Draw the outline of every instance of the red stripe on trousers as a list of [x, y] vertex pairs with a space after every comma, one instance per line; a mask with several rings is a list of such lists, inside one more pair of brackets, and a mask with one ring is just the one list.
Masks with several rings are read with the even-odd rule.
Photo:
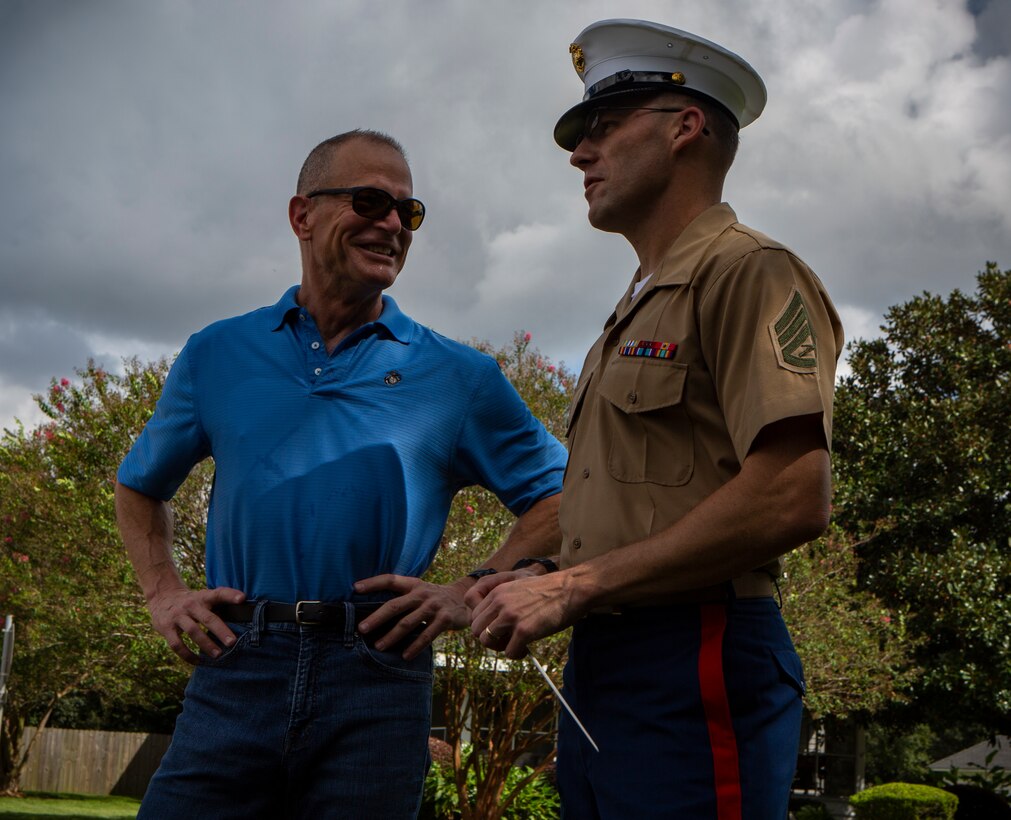
[[703, 604], [701, 608], [701, 643], [698, 668], [701, 696], [705, 712], [713, 760], [718, 820], [740, 820], [742, 813], [742, 803], [737, 744], [733, 728], [723, 672], [722, 653], [723, 640], [726, 624], [726, 607], [721, 604]]

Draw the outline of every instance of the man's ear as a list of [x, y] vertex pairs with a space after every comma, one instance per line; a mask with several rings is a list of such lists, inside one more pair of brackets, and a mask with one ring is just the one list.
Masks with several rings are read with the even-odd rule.
[[311, 232], [308, 222], [309, 206], [309, 198], [299, 195], [295, 195], [290, 199], [288, 209], [289, 221], [296, 236], [301, 240], [306, 240], [310, 238]]
[[680, 147], [690, 144], [708, 132], [705, 113], [698, 106], [688, 105], [681, 113], [680, 117], [676, 118], [676, 132], [673, 136], [674, 144]]

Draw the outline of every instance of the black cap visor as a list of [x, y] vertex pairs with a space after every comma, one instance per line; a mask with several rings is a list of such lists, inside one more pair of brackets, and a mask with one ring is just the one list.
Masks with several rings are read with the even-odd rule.
[[[619, 89], [608, 89], [574, 106], [564, 113], [556, 124], [553, 133], [555, 142], [561, 147], [569, 152], [573, 151], [581, 139], [588, 115], [595, 109], [616, 104], [614, 99], [635, 95], [645, 98], [662, 93], [674, 93], [697, 98], [712, 104], [726, 112], [736, 126], [738, 119], [722, 104], [713, 98], [692, 89], [672, 85], [668, 83], [657, 83], [653, 82], [623, 86]], [[629, 102], [622, 99], [623, 104]]]

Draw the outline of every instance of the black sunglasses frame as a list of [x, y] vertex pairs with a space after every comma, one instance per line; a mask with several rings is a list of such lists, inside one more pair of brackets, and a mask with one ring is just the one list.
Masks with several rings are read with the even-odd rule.
[[[347, 188], [331, 188], [319, 189], [306, 194], [306, 197], [352, 195], [352, 208], [356, 214], [365, 218], [376, 220], [382, 219], [395, 208], [402, 226], [407, 230], [414, 231], [422, 225], [426, 211], [425, 206], [420, 200], [413, 198], [398, 200], [385, 190], [371, 186], [358, 186]], [[381, 206], [373, 207], [365, 203], [363, 195], [370, 196], [378, 196], [383, 203]]]

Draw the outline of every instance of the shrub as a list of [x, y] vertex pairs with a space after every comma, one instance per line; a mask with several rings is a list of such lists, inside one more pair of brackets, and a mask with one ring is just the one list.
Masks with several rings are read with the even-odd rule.
[[958, 797], [936, 787], [903, 783], [889, 783], [873, 787], [850, 797], [850, 803], [854, 806], [857, 820], [953, 820], [958, 803]]
[[[455, 820], [461, 817], [458, 794], [452, 765], [433, 763], [426, 779], [421, 810], [419, 816], [420, 820]], [[516, 796], [503, 814], [504, 820], [558, 820], [560, 809], [560, 799], [556, 789], [549, 779], [542, 775], [529, 782]], [[527, 767], [513, 767], [506, 779], [504, 793], [509, 794], [518, 782], [532, 771]], [[475, 774], [471, 768], [468, 772], [468, 793], [472, 802], [476, 794]]]
[[988, 790], [981, 786], [970, 784], [954, 784], [943, 786], [945, 790], [957, 796], [959, 801], [954, 820], [1011, 820], [1011, 806], [1005, 798], [999, 794]]
[[820, 803], [810, 803], [799, 808], [794, 814], [795, 820], [832, 820], [831, 814], [825, 805]]

